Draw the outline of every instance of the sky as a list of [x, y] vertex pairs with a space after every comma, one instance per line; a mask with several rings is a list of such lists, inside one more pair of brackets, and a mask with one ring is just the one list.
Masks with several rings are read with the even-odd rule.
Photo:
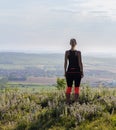
[[0, 51], [10, 51], [33, 52], [37, 53], [46, 52], [63, 52], [70, 48], [69, 42], [71, 38], [76, 38], [78, 43], [77, 48], [84, 53], [112, 53], [116, 55], [116, 0], [0, 0]]

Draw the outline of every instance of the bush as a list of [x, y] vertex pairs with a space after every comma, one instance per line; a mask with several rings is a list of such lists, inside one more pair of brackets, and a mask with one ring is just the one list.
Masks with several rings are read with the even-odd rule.
[[53, 91], [29, 92], [25, 92], [20, 89], [21, 90], [13, 89], [5, 89], [5, 91], [4, 92], [0, 94], [0, 130], [9, 130], [9, 128], [11, 128], [10, 130], [16, 129], [17, 130], [56, 130], [61, 128], [61, 130], [92, 130], [96, 127], [97, 130], [104, 130], [104, 129], [108, 130], [107, 127], [111, 130], [116, 127], [116, 90], [112, 88], [108, 89], [106, 87], [105, 91], [106, 91], [103, 95], [104, 88], [89, 88], [89, 86], [84, 87], [86, 88], [81, 88], [80, 98], [78, 103], [74, 103], [70, 106], [65, 104], [65, 95], [64, 91], [57, 91], [59, 90]]
[[66, 82], [64, 78], [57, 78], [57, 85], [56, 86], [58, 90], [63, 90], [66, 86]]

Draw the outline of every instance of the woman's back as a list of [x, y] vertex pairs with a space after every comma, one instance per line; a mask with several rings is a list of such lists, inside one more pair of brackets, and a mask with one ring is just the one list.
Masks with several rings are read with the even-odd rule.
[[77, 50], [71, 51], [73, 50], [69, 50], [68, 61], [69, 59], [69, 64], [68, 68], [74, 68], [79, 69], [79, 58], [78, 51]]

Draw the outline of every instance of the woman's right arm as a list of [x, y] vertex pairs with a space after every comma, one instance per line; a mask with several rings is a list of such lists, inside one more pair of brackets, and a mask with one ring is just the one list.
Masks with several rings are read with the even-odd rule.
[[66, 76], [67, 64], [68, 59], [67, 56], [67, 51], [65, 52], [64, 65], [64, 76]]

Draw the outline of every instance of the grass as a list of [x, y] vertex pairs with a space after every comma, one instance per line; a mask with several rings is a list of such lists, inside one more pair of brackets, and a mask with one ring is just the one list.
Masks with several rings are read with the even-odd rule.
[[[35, 85], [34, 87], [29, 87], [24, 90], [25, 89], [21, 87], [13, 88], [5, 88], [0, 95], [0, 130], [115, 130], [116, 128], [116, 89], [114, 88], [105, 88], [101, 87], [97, 88], [92, 88], [88, 86], [82, 86], [79, 101], [78, 103], [75, 103], [70, 106], [66, 105], [65, 102], [65, 94], [64, 90], [58, 90], [53, 87], [48, 86], [43, 89], [42, 90], [43, 86], [36, 87]], [[72, 101], [73, 99], [73, 93], [72, 95]]]
[[49, 86], [45, 85], [47, 86], [43, 85], [38, 85], [37, 83], [33, 83], [29, 84], [31, 83], [27, 83], [13, 82], [9, 82], [8, 81], [7, 86], [11, 88], [17, 89], [24, 92], [32, 92], [30, 93], [41, 92], [42, 93], [46, 91], [52, 92], [50, 91], [56, 91], [56, 87], [54, 86], [47, 85]]
[[103, 113], [103, 117], [97, 119], [90, 122], [91, 121], [87, 121], [84, 123], [82, 123], [80, 127], [75, 128], [77, 129], [78, 128], [78, 130], [85, 130], [83, 129], [90, 130], [116, 130], [116, 114], [112, 115], [111, 115], [108, 113], [104, 114]]

